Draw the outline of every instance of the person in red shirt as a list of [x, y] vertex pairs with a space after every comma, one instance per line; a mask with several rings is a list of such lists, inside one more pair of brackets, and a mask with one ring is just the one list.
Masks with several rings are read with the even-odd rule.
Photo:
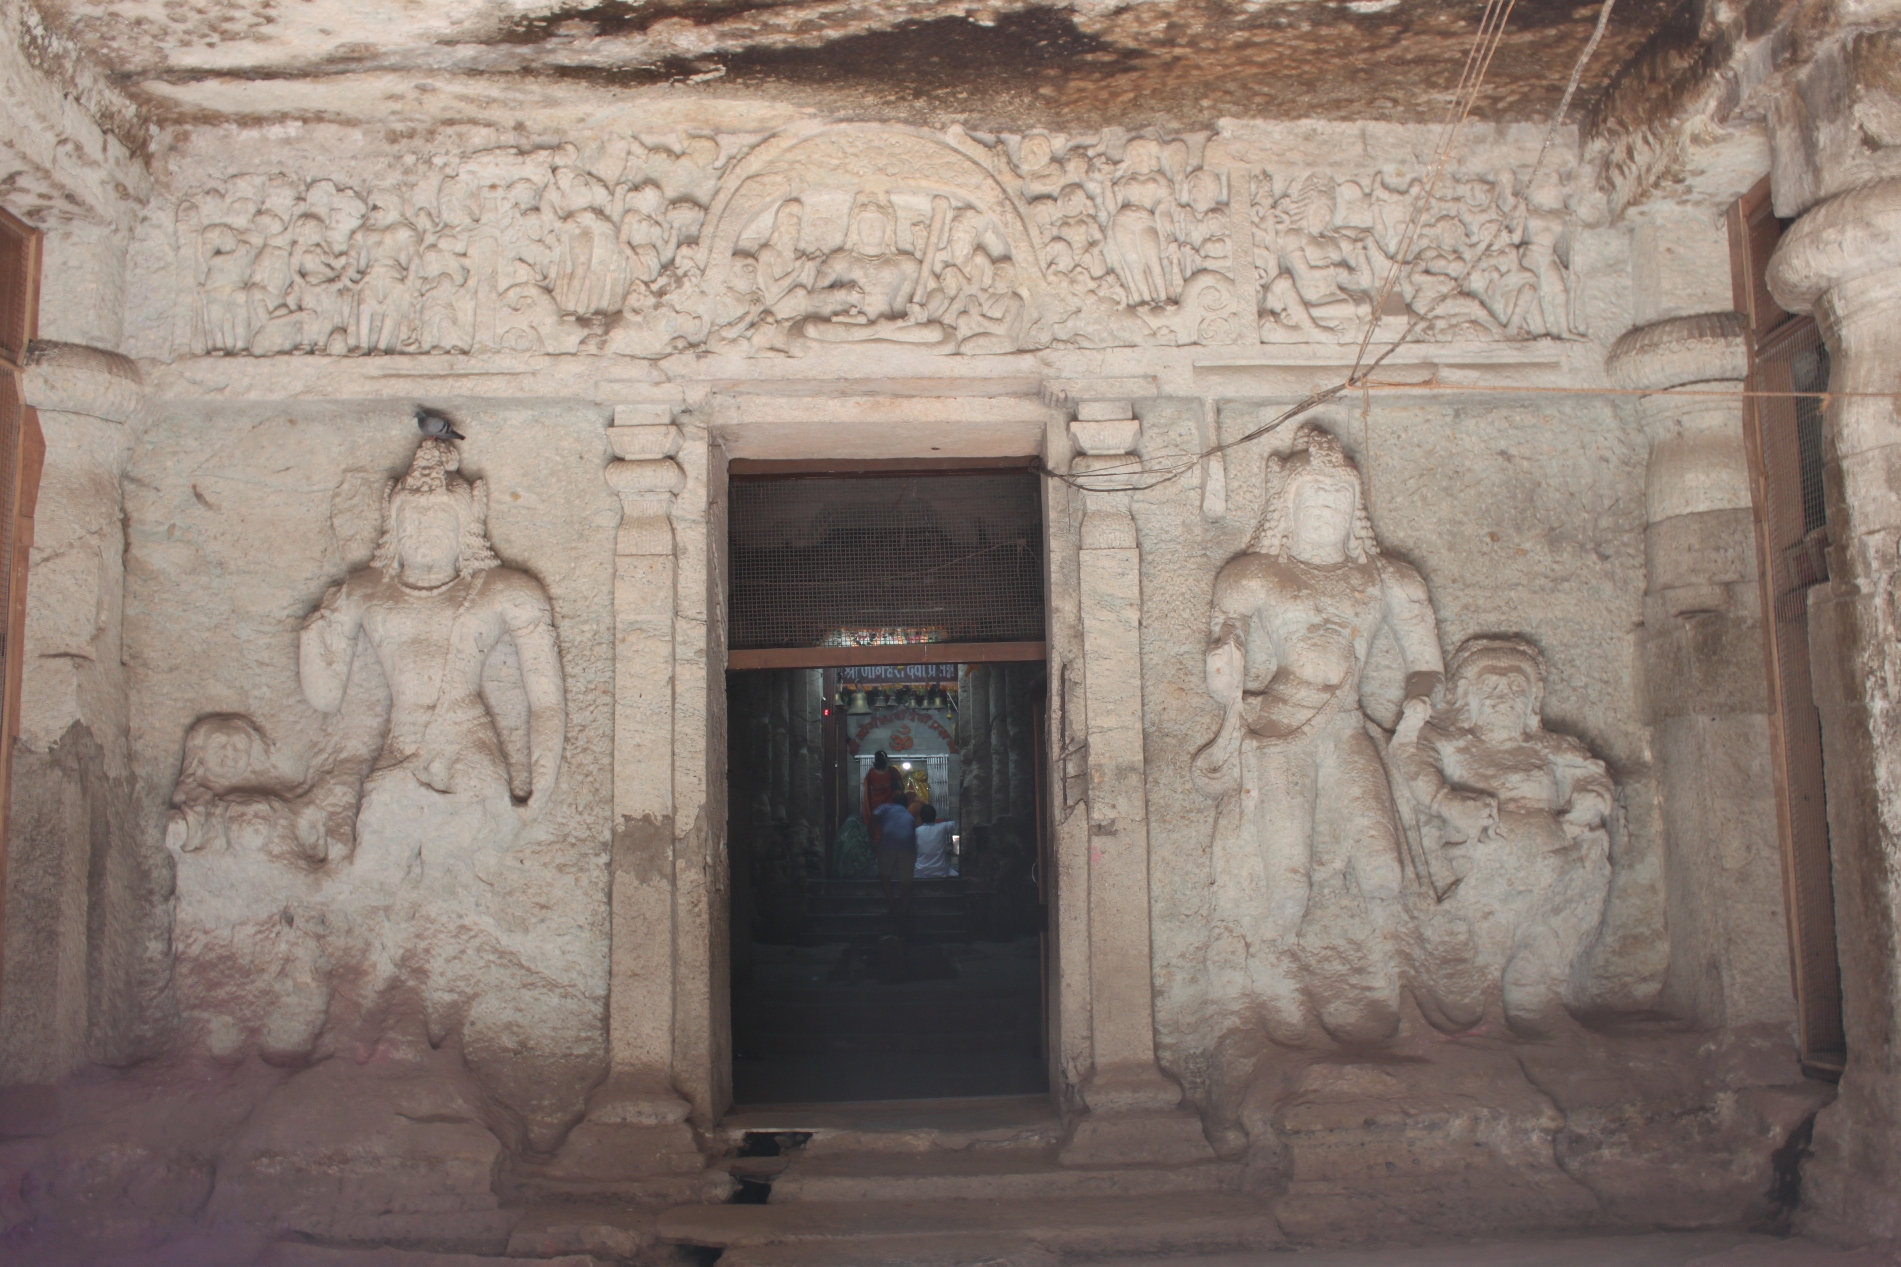
[[902, 787], [904, 778], [902, 772], [891, 767], [887, 753], [881, 749], [875, 753], [872, 766], [865, 776], [863, 792], [863, 817], [870, 831], [871, 843], [875, 850], [881, 838], [880, 826], [875, 811], [879, 806], [893, 801]]

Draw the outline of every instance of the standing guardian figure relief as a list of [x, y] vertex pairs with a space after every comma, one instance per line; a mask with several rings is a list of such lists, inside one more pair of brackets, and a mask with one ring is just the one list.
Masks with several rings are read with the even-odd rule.
[[[308, 1059], [333, 1044], [360, 1045], [407, 1018], [421, 1022], [433, 1044], [464, 1023], [484, 1023], [485, 997], [513, 978], [512, 989], [534, 988], [534, 951], [488, 909], [497, 898], [490, 872], [547, 808], [558, 784], [567, 721], [563, 673], [552, 607], [540, 581], [499, 561], [486, 534], [486, 485], [459, 475], [460, 453], [448, 439], [426, 432], [406, 472], [385, 490], [381, 537], [369, 562], [328, 591], [297, 635], [300, 684], [308, 704], [336, 720], [318, 728], [302, 759], [269, 742], [256, 720], [215, 713], [192, 726], [165, 836], [179, 863], [175, 934], [179, 1003], [202, 1041], [212, 1050]], [[375, 683], [351, 690], [352, 675], [370, 668], [358, 645], [367, 644], [387, 694], [387, 718], [364, 717]]]
[[[1195, 785], [1219, 803], [1213, 837], [1214, 929], [1209, 956], [1218, 988], [1240, 1014], [1286, 1046], [1328, 1040], [1355, 1047], [1385, 1042], [1399, 1030], [1406, 991], [1437, 1028], [1462, 1032], [1499, 1015], [1522, 1033], [1543, 1033], [1557, 1007], [1582, 1003], [1575, 979], [1601, 920], [1609, 883], [1608, 822], [1616, 793], [1607, 770], [1580, 742], [1542, 730], [1544, 660], [1525, 638], [1470, 638], [1454, 658], [1449, 700], [1437, 621], [1425, 581], [1413, 567], [1383, 554], [1368, 517], [1363, 477], [1333, 434], [1306, 426], [1288, 455], [1268, 458], [1266, 507], [1251, 541], [1218, 574], [1210, 609], [1206, 683], [1223, 712], [1219, 732], [1192, 760]], [[1360, 684], [1376, 639], [1384, 631], [1395, 642], [1406, 672], [1400, 719], [1391, 739], [1363, 710]]]
[[[371, 562], [329, 591], [300, 634], [300, 679], [306, 699], [321, 712], [335, 713], [342, 704], [359, 635], [374, 649], [390, 689], [391, 705], [386, 741], [365, 784], [365, 812], [379, 795], [414, 800], [419, 788], [452, 800], [506, 806], [510, 798], [511, 776], [495, 721], [483, 696], [484, 668], [503, 637], [513, 638], [528, 708], [529, 763], [523, 798], [527, 817], [539, 813], [553, 793], [566, 727], [564, 688], [550, 605], [542, 585], [526, 573], [502, 566], [486, 537], [486, 487], [456, 475], [460, 456], [447, 440], [427, 437], [419, 446], [409, 471], [386, 495], [384, 532]], [[413, 857], [358, 859], [400, 880]]]

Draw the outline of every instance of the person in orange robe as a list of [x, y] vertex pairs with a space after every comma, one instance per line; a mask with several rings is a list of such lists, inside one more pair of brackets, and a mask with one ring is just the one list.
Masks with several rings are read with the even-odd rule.
[[880, 749], [875, 753], [872, 767], [865, 775], [863, 793], [863, 818], [869, 828], [873, 847], [878, 845], [881, 833], [875, 811], [877, 807], [893, 800], [902, 785], [903, 777], [901, 772], [891, 767], [887, 753]]

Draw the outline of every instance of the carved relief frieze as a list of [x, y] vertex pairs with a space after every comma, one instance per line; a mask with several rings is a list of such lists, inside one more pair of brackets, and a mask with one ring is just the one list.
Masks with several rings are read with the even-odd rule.
[[1382, 337], [1418, 323], [1414, 338], [1486, 340], [1583, 337], [1579, 285], [1572, 263], [1575, 221], [1565, 180], [1548, 172], [1531, 179], [1508, 169], [1487, 175], [1442, 174], [1427, 193], [1426, 178], [1396, 168], [1342, 180], [1327, 172], [1281, 175], [1263, 171], [1255, 176], [1252, 203], [1263, 341], [1301, 342], [1363, 332], [1387, 277], [1398, 264], [1397, 280], [1380, 313]]
[[962, 355], [1073, 348], [1347, 340], [1365, 328], [1384, 278], [1402, 261], [1380, 318], [1397, 330], [1416, 317], [1424, 338], [1517, 340], [1581, 335], [1567, 184], [1552, 174], [1441, 175], [1427, 198], [1423, 178], [1396, 167], [1369, 174], [1281, 171], [1227, 162], [1207, 134], [984, 135], [869, 124], [803, 125], [765, 138], [693, 136], [647, 145], [638, 138], [448, 156], [364, 187], [279, 173], [240, 174], [183, 194], [170, 227], [179, 289], [190, 301], [174, 323], [173, 354], [598, 354], [654, 359], [685, 351], [782, 357], [858, 343]]

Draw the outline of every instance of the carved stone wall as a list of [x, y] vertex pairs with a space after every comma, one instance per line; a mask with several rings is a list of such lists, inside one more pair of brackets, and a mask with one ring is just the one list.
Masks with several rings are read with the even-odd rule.
[[[463, 477], [482, 479], [492, 562], [464, 535], [461, 576], [448, 585], [378, 578], [390, 561], [384, 498], [418, 449], [412, 410], [342, 402], [307, 406], [157, 409], [128, 462], [127, 652], [139, 829], [147, 855], [177, 869], [170, 944], [177, 1044], [233, 1058], [254, 1052], [294, 1067], [330, 1056], [446, 1045], [459, 1052], [526, 1145], [547, 1149], [567, 1131], [604, 1068], [612, 686], [612, 527], [621, 509], [597, 473], [606, 460], [602, 409], [491, 404], [452, 410], [466, 433], [445, 506]], [[501, 637], [467, 698], [463, 658]], [[317, 673], [318, 627], [339, 633], [323, 648], [347, 679]], [[398, 492], [398, 525], [445, 513], [426, 499], [406, 509]], [[565, 739], [535, 717], [558, 719], [566, 695]], [[362, 606], [364, 635], [337, 623]], [[549, 682], [548, 647], [560, 658]]]
[[688, 350], [777, 357], [859, 342], [969, 355], [1045, 349], [1328, 342], [1354, 337], [1370, 317], [1395, 260], [1405, 259], [1380, 314], [1383, 335], [1409, 327], [1425, 341], [1579, 339], [1589, 328], [1577, 253], [1582, 200], [1569, 175], [1508, 146], [1438, 177], [1427, 200], [1420, 137], [1402, 134], [1385, 161], [1319, 167], [1302, 152], [1275, 156], [1209, 133], [982, 134], [863, 124], [797, 125], [771, 134], [607, 131], [576, 144], [502, 144], [338, 165], [333, 157], [291, 153], [280, 167], [219, 168], [186, 177], [146, 220], [140, 252], [154, 289], [138, 298], [141, 351], [152, 356], [342, 354], [604, 354], [659, 360]]

